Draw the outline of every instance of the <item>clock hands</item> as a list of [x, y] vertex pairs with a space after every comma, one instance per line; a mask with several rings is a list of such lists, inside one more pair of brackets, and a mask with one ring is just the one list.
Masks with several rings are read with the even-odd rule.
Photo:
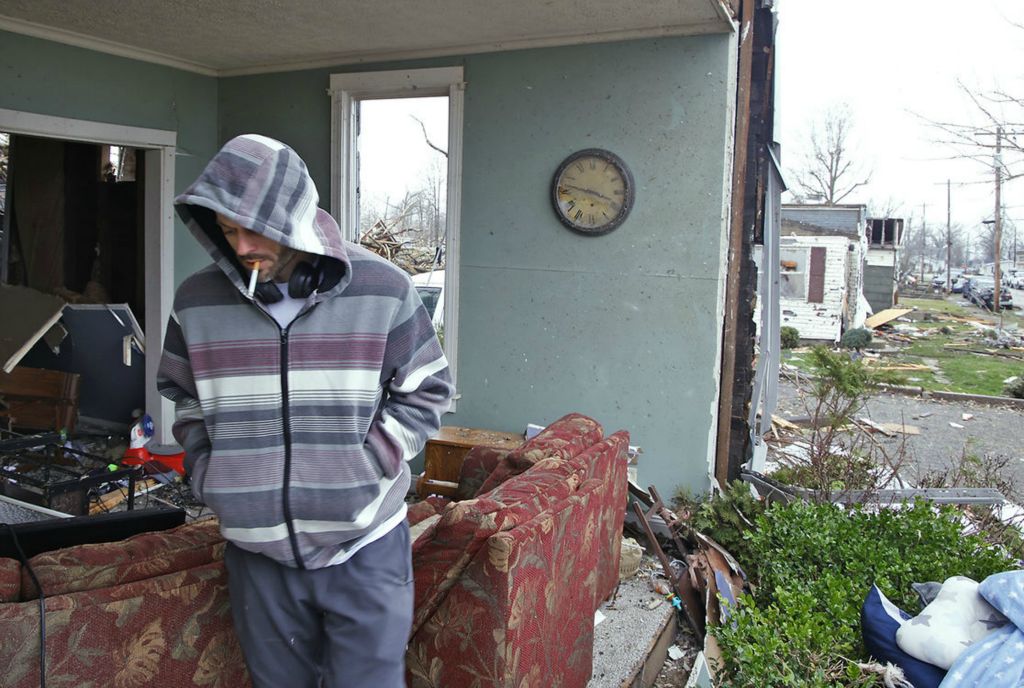
[[589, 189], [570, 184], [564, 184], [565, 188], [570, 188], [599, 198], [610, 203], [614, 201], [607, 196], [591, 189]]

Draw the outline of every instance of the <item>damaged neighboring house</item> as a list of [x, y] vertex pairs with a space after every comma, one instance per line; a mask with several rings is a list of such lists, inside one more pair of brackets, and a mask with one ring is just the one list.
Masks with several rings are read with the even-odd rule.
[[[836, 206], [791, 204], [782, 204], [781, 209], [781, 235], [779, 241], [779, 292], [780, 326], [796, 327], [802, 340], [839, 341], [844, 331], [861, 325], [867, 314], [867, 305], [862, 296], [864, 276], [864, 259], [867, 248], [863, 230], [867, 211], [865, 205], [840, 205]], [[758, 266], [762, 265], [758, 246]]]
[[897, 303], [899, 275], [899, 251], [903, 240], [904, 220], [900, 218], [868, 218], [865, 230], [865, 236], [868, 245], [864, 273], [864, 295], [875, 314], [889, 308]]

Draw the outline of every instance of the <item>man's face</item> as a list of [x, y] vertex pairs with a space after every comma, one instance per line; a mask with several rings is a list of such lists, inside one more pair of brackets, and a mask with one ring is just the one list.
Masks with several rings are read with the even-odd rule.
[[289, 277], [296, 251], [250, 230], [218, 213], [216, 217], [217, 223], [225, 238], [246, 270], [254, 269], [256, 262], [259, 262], [259, 281], [264, 282], [272, 280], [284, 281]]

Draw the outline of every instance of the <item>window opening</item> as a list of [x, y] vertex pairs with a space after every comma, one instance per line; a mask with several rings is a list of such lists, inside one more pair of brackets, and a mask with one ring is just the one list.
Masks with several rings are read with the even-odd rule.
[[[447, 189], [448, 97], [364, 99], [357, 101], [359, 127], [357, 136], [359, 225], [360, 244], [390, 260], [409, 274], [433, 276], [432, 284], [442, 285], [446, 260], [446, 205]], [[441, 298], [442, 286], [427, 289], [424, 285], [417, 289], [432, 317], [437, 312], [437, 301]], [[435, 327], [443, 338], [443, 317], [435, 320]]]
[[781, 298], [805, 300], [807, 296], [807, 249], [780, 248], [780, 294]]

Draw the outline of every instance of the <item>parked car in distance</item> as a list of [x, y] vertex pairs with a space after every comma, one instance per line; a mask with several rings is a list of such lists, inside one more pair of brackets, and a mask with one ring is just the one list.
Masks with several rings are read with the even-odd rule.
[[412, 281], [431, 318], [435, 330], [443, 325], [444, 309], [445, 270], [442, 269], [410, 276]]
[[[994, 305], [995, 280], [991, 277], [975, 277], [970, 280], [970, 292], [969, 297], [972, 302], [981, 307], [990, 310], [995, 310]], [[1001, 309], [1012, 308], [1012, 295], [1006, 287], [1000, 289], [1000, 305]]]
[[951, 293], [963, 293], [965, 279], [959, 276], [952, 278], [951, 286]]

